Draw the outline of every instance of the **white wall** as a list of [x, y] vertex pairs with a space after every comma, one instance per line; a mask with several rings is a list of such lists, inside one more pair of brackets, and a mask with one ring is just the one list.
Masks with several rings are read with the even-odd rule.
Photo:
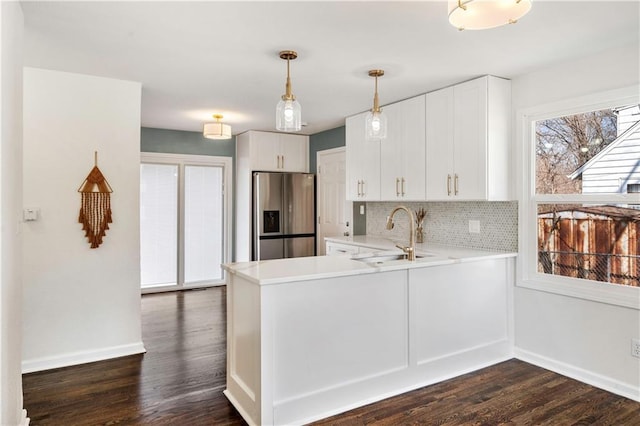
[[[519, 358], [620, 394], [640, 400], [640, 360], [631, 356], [631, 338], [640, 338], [640, 312], [632, 309], [517, 287], [515, 291], [515, 340], [516, 354]], [[517, 78], [512, 81], [513, 105], [515, 111], [600, 92], [639, 84], [639, 49], [637, 44], [597, 55], [568, 62]], [[515, 151], [521, 151], [523, 142], [521, 137], [515, 137]], [[523, 134], [519, 128], [515, 135]]]
[[20, 216], [22, 205], [21, 181], [22, 177], [22, 53], [23, 15], [19, 2], [0, 2], [0, 75], [1, 79], [0, 88], [1, 107], [0, 118], [0, 311], [0, 424], [5, 425], [27, 424], [26, 413], [23, 408], [21, 368], [21, 329], [22, 305]]
[[[41, 209], [39, 221], [24, 223], [24, 301], [23, 372], [34, 371], [142, 352], [140, 308], [139, 207], [139, 176], [141, 84], [133, 82], [25, 67], [24, 75], [24, 207]], [[112, 201], [113, 221], [101, 246], [91, 250], [78, 221], [80, 194], [76, 192], [94, 165], [94, 151], [98, 151], [98, 165], [113, 189]]]

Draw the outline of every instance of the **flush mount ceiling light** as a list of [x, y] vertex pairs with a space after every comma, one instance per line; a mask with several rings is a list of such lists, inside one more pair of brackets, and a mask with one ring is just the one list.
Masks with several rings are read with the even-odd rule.
[[449, 0], [449, 23], [460, 30], [474, 30], [487, 29], [517, 22], [522, 17], [531, 10], [531, 0]]
[[387, 137], [387, 119], [379, 105], [378, 88], [378, 78], [384, 75], [384, 70], [370, 70], [367, 74], [371, 77], [375, 77], [375, 91], [372, 109], [367, 114], [365, 123], [366, 129], [365, 128], [366, 139], [382, 139]]
[[288, 50], [279, 52], [279, 57], [287, 61], [287, 70], [286, 89], [285, 93], [281, 98], [276, 107], [276, 129], [280, 131], [289, 132], [293, 132], [301, 130], [302, 125], [301, 114], [301, 106], [292, 93], [290, 75], [290, 60], [293, 60], [297, 58], [297, 53], [294, 51]]
[[203, 130], [203, 137], [210, 139], [219, 140], [230, 139], [232, 136], [231, 129], [231, 125], [224, 124], [220, 121], [224, 116], [220, 114], [214, 114], [213, 118], [217, 121], [212, 123], [205, 123]]

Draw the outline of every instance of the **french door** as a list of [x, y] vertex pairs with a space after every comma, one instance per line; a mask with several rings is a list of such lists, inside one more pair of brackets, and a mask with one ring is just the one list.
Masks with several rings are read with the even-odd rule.
[[229, 261], [230, 241], [231, 159], [227, 157], [143, 153], [141, 157], [140, 176], [140, 234], [141, 288], [143, 293], [218, 285], [224, 283], [224, 273], [220, 265]]

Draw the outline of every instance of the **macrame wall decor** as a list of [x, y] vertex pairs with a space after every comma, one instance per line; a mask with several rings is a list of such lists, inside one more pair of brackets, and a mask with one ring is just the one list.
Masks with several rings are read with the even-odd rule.
[[110, 202], [110, 195], [113, 191], [97, 165], [97, 152], [94, 153], [94, 167], [84, 181], [78, 190], [81, 195], [81, 204], [78, 222], [83, 224], [82, 230], [84, 230], [92, 249], [99, 247], [106, 232], [112, 222], [112, 216]]

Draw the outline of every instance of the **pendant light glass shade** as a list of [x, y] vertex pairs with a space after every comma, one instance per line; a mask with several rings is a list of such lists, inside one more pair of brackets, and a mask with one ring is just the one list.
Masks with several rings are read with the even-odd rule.
[[386, 138], [387, 134], [387, 118], [385, 114], [380, 110], [379, 112], [375, 112], [369, 111], [366, 118], [366, 138], [370, 140], [378, 139], [382, 139]]
[[301, 116], [301, 107], [298, 101], [294, 99], [286, 100], [283, 98], [278, 103], [276, 109], [276, 129], [280, 131], [289, 132], [293, 132], [301, 130], [302, 125]]
[[205, 123], [203, 130], [203, 136], [208, 139], [220, 140], [229, 139], [232, 137], [231, 126], [223, 123], [220, 120], [224, 117], [220, 114], [216, 114], [212, 116], [216, 119], [216, 122], [210, 123]]
[[290, 60], [297, 59], [297, 53], [294, 51], [281, 51], [279, 54], [280, 58], [287, 61], [287, 72], [286, 89], [285, 93], [281, 98], [276, 107], [276, 128], [278, 131], [291, 132], [299, 131], [302, 127], [301, 110], [301, 106], [293, 94], [291, 89], [290, 68]]
[[387, 138], [387, 118], [380, 107], [377, 86], [378, 77], [385, 75], [383, 70], [369, 70], [368, 75], [375, 78], [375, 89], [373, 105], [372, 109], [367, 114], [365, 122], [365, 136], [367, 140], [377, 140]]
[[472, 30], [489, 29], [508, 24], [512, 24], [516, 22], [527, 13], [531, 8], [531, 0], [449, 0], [448, 4], [449, 18], [449, 23], [460, 30]]

